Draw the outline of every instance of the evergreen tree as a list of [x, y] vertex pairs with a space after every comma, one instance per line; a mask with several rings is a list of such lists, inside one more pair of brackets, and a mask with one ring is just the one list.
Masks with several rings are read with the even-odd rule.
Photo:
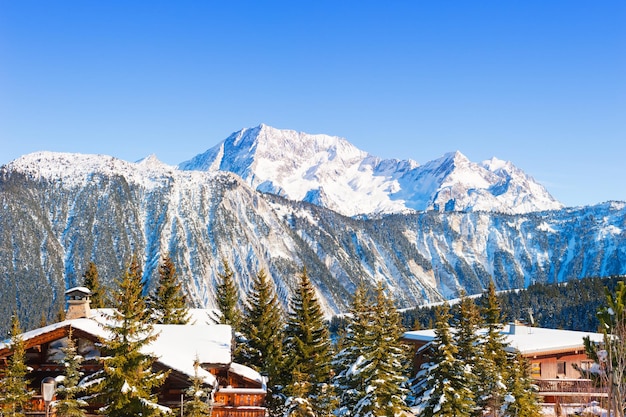
[[59, 322], [64, 321], [66, 316], [66, 312], [64, 306], [62, 305], [60, 305], [59, 309], [58, 309], [56, 318], [58, 323]]
[[133, 256], [122, 278], [118, 280], [118, 289], [113, 297], [118, 309], [114, 310], [110, 321], [103, 326], [111, 333], [110, 339], [102, 341], [103, 350], [108, 355], [103, 357], [103, 374], [94, 374], [94, 379], [102, 378], [95, 390], [102, 401], [106, 405], [102, 411], [109, 417], [125, 417], [131, 415], [147, 417], [161, 415], [164, 410], [157, 403], [153, 390], [157, 388], [164, 382], [165, 374], [161, 372], [153, 372], [152, 368], [155, 358], [141, 352], [142, 348], [154, 341], [157, 337], [146, 313], [146, 302], [142, 294], [142, 270], [135, 255]]
[[7, 367], [3, 376], [0, 380], [0, 415], [8, 417], [24, 417], [26, 412], [30, 407], [30, 398], [33, 393], [28, 390], [28, 382], [26, 378], [28, 370], [25, 362], [26, 358], [25, 345], [21, 336], [22, 332], [19, 320], [16, 312], [11, 319], [11, 347], [12, 353], [8, 360]]
[[91, 291], [90, 300], [90, 306], [93, 308], [104, 308], [106, 305], [106, 293], [105, 289], [101, 284], [99, 280], [99, 276], [97, 268], [94, 262], [90, 261], [87, 266], [87, 268], [83, 274], [83, 285]]
[[72, 335], [72, 329], [70, 326], [67, 345], [62, 350], [64, 356], [59, 362], [64, 365], [64, 374], [57, 388], [56, 392], [59, 398], [56, 402], [56, 414], [60, 417], [84, 417], [86, 414], [84, 408], [88, 404], [77, 396], [82, 392], [82, 388], [78, 386], [82, 376], [80, 369], [83, 359], [77, 352], [77, 347]]
[[[479, 332], [482, 321], [479, 310], [473, 299], [463, 294], [458, 305], [458, 315], [452, 321], [456, 330], [453, 336], [455, 344], [457, 348], [457, 358], [464, 363], [470, 372], [466, 372], [466, 387], [474, 387], [479, 385], [479, 381], [477, 377], [478, 370], [482, 367], [481, 363], [483, 359], [480, 349], [480, 337]], [[473, 414], [476, 416], [482, 416], [482, 410], [476, 407]], [[472, 395], [472, 401], [476, 400], [475, 395]]]
[[521, 354], [517, 353], [510, 356], [508, 362], [509, 366], [507, 386], [510, 392], [504, 397], [504, 405], [502, 409], [504, 417], [533, 417], [541, 415], [541, 410], [539, 406], [538, 399], [533, 388], [532, 380], [529, 376], [528, 362]]
[[417, 403], [420, 410], [420, 415], [428, 417], [435, 416], [451, 416], [458, 417], [471, 416], [475, 408], [474, 397], [467, 379], [472, 370], [462, 360], [457, 357], [458, 353], [450, 328], [450, 317], [449, 305], [446, 303], [436, 309], [435, 337], [431, 343], [428, 353], [429, 361], [423, 365], [416, 379], [420, 381], [416, 388], [418, 394]]
[[[605, 287], [606, 306], [598, 310], [597, 315], [601, 325], [601, 331], [604, 335], [604, 342], [602, 347], [591, 342], [588, 336], [584, 340], [587, 355], [595, 360], [602, 372], [597, 373], [601, 379], [601, 383], [608, 387], [611, 412], [614, 416], [623, 417], [626, 406], [626, 284], [622, 281], [618, 281], [612, 291]], [[597, 379], [595, 371], [590, 376]]]
[[243, 362], [260, 372], [265, 374], [269, 377], [268, 388], [270, 395], [268, 399], [269, 406], [274, 416], [282, 408], [281, 391], [287, 376], [283, 366], [283, 337], [285, 324], [283, 310], [276, 295], [273, 282], [268, 277], [263, 269], [253, 278], [252, 287], [247, 297], [248, 304], [245, 311], [245, 317], [242, 327], [242, 332], [246, 340], [246, 344], [242, 350]]
[[504, 403], [504, 397], [507, 392], [506, 382], [508, 378], [507, 373], [507, 356], [506, 349], [507, 345], [505, 337], [502, 332], [503, 328], [501, 320], [501, 313], [498, 299], [493, 281], [490, 281], [487, 291], [482, 297], [483, 304], [481, 310], [486, 332], [481, 341], [480, 352], [482, 358], [481, 365], [476, 371], [478, 378], [483, 383], [478, 386], [477, 395], [477, 402], [480, 409], [492, 416], [496, 417]]
[[39, 324], [39, 327], [42, 328], [46, 326], [47, 326], [47, 320], [46, 313], [43, 311], [42, 311]]
[[218, 274], [218, 280], [216, 288], [216, 292], [217, 306], [221, 313], [219, 323], [230, 325], [235, 333], [241, 331], [242, 313], [238, 306], [239, 300], [239, 291], [236, 283], [234, 279], [234, 275], [226, 259], [222, 260], [224, 272]]
[[405, 415], [408, 409], [404, 399], [406, 392], [405, 386], [407, 379], [404, 374], [407, 364], [405, 353], [408, 349], [401, 343], [401, 337], [403, 333], [399, 314], [391, 298], [386, 296], [382, 284], [378, 285], [376, 296], [376, 301], [372, 312], [371, 321], [372, 325], [367, 329], [366, 339], [371, 345], [361, 346], [363, 359], [357, 371], [362, 374], [365, 389], [362, 396], [358, 400], [353, 412], [355, 416], [367, 417], [376, 416], [398, 416]]
[[200, 366], [199, 360], [197, 357], [194, 361], [194, 376], [191, 380], [191, 385], [185, 392], [187, 398], [190, 398], [184, 406], [184, 415], [188, 417], [206, 417], [210, 416], [212, 411], [211, 388], [203, 386], [205, 381], [198, 375], [198, 370]]
[[292, 380], [286, 388], [286, 393], [292, 397], [308, 400], [317, 416], [330, 416], [335, 405], [333, 390], [330, 384], [332, 348], [329, 331], [320, 305], [316, 297], [315, 289], [308, 276], [306, 268], [302, 269], [300, 276], [300, 283], [291, 301], [291, 311], [288, 318], [286, 330], [285, 349], [287, 353], [289, 367], [292, 371]]
[[289, 397], [286, 399], [284, 417], [317, 417], [318, 415], [315, 411], [311, 400], [309, 394], [311, 391], [311, 385], [309, 381], [307, 381], [308, 376], [298, 371], [292, 371], [292, 381], [289, 387]]
[[360, 371], [365, 359], [363, 355], [363, 349], [375, 342], [368, 331], [373, 324], [373, 304], [369, 298], [364, 284], [360, 283], [356, 288], [347, 317], [348, 321], [341, 343], [341, 347], [333, 362], [333, 367], [336, 371], [336, 375], [332, 381], [336, 391], [340, 394], [338, 408], [336, 414], [340, 416], [351, 416], [358, 402], [365, 394], [365, 387], [364, 375]]
[[149, 299], [148, 303], [151, 311], [153, 321], [158, 324], [187, 324], [189, 321], [189, 310], [186, 304], [186, 298], [183, 293], [181, 284], [178, 279], [175, 266], [169, 255], [164, 255], [159, 266], [159, 278], [157, 287], [155, 291]]

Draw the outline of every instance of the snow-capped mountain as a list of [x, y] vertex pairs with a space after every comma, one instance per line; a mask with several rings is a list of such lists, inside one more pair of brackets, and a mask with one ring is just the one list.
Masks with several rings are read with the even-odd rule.
[[[352, 218], [323, 207], [256, 191], [237, 175], [223, 171], [185, 171], [162, 163], [152, 156], [134, 164], [107, 156], [42, 152], [26, 155], [0, 168], [0, 328], [7, 329], [10, 316], [17, 309], [37, 324], [42, 314], [53, 317], [64, 302], [63, 290], [81, 283], [88, 261], [96, 262], [101, 280], [110, 286], [120, 275], [133, 252], [143, 261], [146, 290], [154, 288], [160, 256], [170, 252], [193, 307], [215, 307], [215, 283], [224, 258], [231, 264], [243, 298], [250, 285], [250, 278], [264, 268], [273, 278], [282, 301], [286, 304], [297, 283], [297, 274], [305, 265], [327, 314], [345, 312], [355, 287], [362, 280], [371, 285], [384, 281], [401, 308], [456, 297], [462, 289], [471, 294], [480, 292], [493, 277], [498, 289], [522, 288], [532, 282], [564, 281], [589, 276], [626, 274], [626, 203], [612, 202], [596, 206], [518, 214], [481, 211], [427, 211], [370, 218]], [[465, 159], [453, 153], [445, 160], [458, 165]], [[450, 180], [450, 174], [431, 169], [431, 173]], [[491, 161], [491, 168], [495, 173], [504, 163]], [[442, 161], [432, 166], [445, 167]]]
[[564, 207], [550, 195], [546, 189], [511, 163], [494, 159], [480, 163], [473, 163], [458, 151], [421, 165], [411, 160], [381, 159], [358, 149], [343, 138], [325, 135], [312, 135], [291, 130], [280, 130], [264, 125], [253, 128], [240, 130], [209, 150], [179, 165], [181, 170], [228, 171], [237, 174], [251, 186], [260, 191], [280, 195], [289, 199], [314, 203], [348, 216], [414, 212], [427, 210], [450, 211], [469, 211], [482, 210], [509, 213], [526, 213], [544, 210], [560, 209]]

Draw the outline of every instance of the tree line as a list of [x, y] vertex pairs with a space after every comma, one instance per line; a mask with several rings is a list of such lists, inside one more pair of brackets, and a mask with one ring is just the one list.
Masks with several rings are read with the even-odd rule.
[[502, 323], [501, 308], [492, 281], [478, 304], [473, 298], [463, 296], [457, 306], [458, 315], [452, 316], [447, 302], [437, 307], [434, 329], [435, 337], [424, 353], [424, 363], [414, 379], [410, 401], [418, 411], [418, 415], [431, 416], [481, 417], [485, 416], [518, 417], [534, 417], [540, 414], [538, 399], [533, 389], [526, 360], [518, 353], [508, 351]]
[[[328, 323], [305, 267], [299, 272], [297, 285], [285, 309], [279, 301], [272, 278], [263, 270], [258, 271], [248, 292], [242, 298], [229, 263], [223, 259], [216, 287], [218, 313], [214, 322], [232, 326], [234, 342], [233, 361], [252, 367], [268, 379], [267, 405], [272, 416], [347, 417], [401, 416], [415, 406], [423, 416], [472, 416], [487, 412], [494, 416], [527, 415], [537, 408], [530, 389], [526, 365], [521, 357], [507, 353], [500, 331], [503, 319], [502, 298], [496, 294], [493, 281], [478, 302], [466, 296], [453, 309], [446, 303], [435, 309], [429, 327], [434, 327], [436, 336], [431, 349], [426, 352], [427, 364], [412, 380], [410, 365], [414, 352], [402, 342], [403, 318], [382, 283], [373, 289], [361, 284], [355, 289], [348, 313], [343, 316], [339, 325]], [[64, 352], [65, 373], [59, 392], [57, 416], [83, 417], [86, 401], [105, 405], [100, 412], [111, 417], [132, 415], [157, 416], [167, 412], [157, 404], [155, 393], [167, 374], [153, 371], [154, 358], [141, 353], [141, 347], [154, 340], [153, 324], [186, 324], [189, 320], [189, 310], [176, 269], [168, 255], [160, 262], [157, 289], [145, 295], [140, 262], [134, 255], [111, 291], [100, 286], [96, 265], [90, 262], [83, 276], [84, 285], [92, 291], [91, 301], [94, 308], [115, 306], [107, 329], [112, 337], [102, 341], [102, 370], [85, 378], [79, 374], [82, 361], [70, 337]], [[23, 416], [32, 393], [27, 390], [25, 356], [19, 323], [15, 315], [11, 332], [13, 352], [0, 383], [0, 411], [6, 416]], [[210, 406], [198, 375], [190, 380], [185, 413], [188, 417], [210, 415]], [[484, 337], [478, 337], [476, 331], [481, 325], [489, 329]], [[459, 330], [450, 332], [450, 325]]]
[[[399, 314], [381, 284], [373, 293], [360, 286], [356, 291], [349, 325], [351, 330], [334, 343], [314, 288], [304, 267], [298, 276], [299, 284], [289, 302], [288, 312], [279, 301], [272, 280], [263, 269], [254, 276], [250, 290], [242, 303], [230, 266], [223, 260], [223, 270], [219, 275], [216, 291], [219, 314], [214, 321], [232, 326], [235, 341], [234, 360], [251, 367], [267, 377], [268, 397], [267, 404], [271, 415], [306, 416], [332, 416], [338, 409], [343, 416], [363, 416], [383, 412], [387, 415], [398, 415], [408, 410], [404, 400], [407, 364], [407, 350], [401, 343], [402, 328]], [[62, 361], [66, 373], [60, 378], [56, 411], [58, 416], [83, 417], [87, 404], [103, 404], [99, 412], [110, 417], [121, 417], [130, 415], [159, 416], [169, 412], [157, 403], [156, 392], [168, 373], [153, 370], [154, 358], [143, 353], [141, 348], [155, 340], [154, 324], [186, 324], [189, 320], [189, 312], [175, 268], [168, 255], [161, 262], [157, 287], [151, 294], [144, 295], [141, 264], [133, 255], [121, 277], [115, 281], [115, 289], [107, 291], [100, 285], [96, 266], [90, 263], [84, 275], [84, 286], [91, 288], [93, 308], [115, 306], [105, 327], [111, 336], [102, 342], [102, 370], [83, 378], [80, 369], [84, 359], [77, 354], [74, 340], [69, 336]], [[28, 388], [24, 343], [17, 315], [13, 316], [11, 335], [12, 354], [0, 382], [0, 413], [5, 416], [24, 417], [33, 393]], [[210, 416], [210, 404], [198, 394], [205, 388], [197, 376], [190, 380], [185, 416]]]

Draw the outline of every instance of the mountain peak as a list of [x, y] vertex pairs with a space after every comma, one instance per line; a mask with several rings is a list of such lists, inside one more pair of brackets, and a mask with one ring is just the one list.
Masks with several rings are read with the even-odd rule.
[[[561, 204], [552, 198], [544, 188], [529, 177], [511, 173], [520, 172], [512, 164], [493, 159], [491, 165], [473, 163], [459, 151], [447, 153], [440, 158], [421, 165], [409, 160], [381, 159], [357, 148], [344, 138], [322, 134], [309, 134], [292, 130], [278, 129], [262, 123], [256, 127], [242, 129], [232, 134], [216, 146], [178, 166], [182, 170], [227, 171], [235, 173], [251, 186], [259, 191], [281, 195], [292, 200], [312, 202], [349, 216], [405, 212], [409, 210], [482, 210], [514, 213], [561, 208]], [[523, 200], [525, 205], [514, 203]]]

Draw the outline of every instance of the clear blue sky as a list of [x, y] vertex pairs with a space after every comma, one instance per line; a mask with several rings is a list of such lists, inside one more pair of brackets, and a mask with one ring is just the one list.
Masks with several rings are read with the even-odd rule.
[[511, 161], [543, 184], [558, 199], [568, 206], [594, 204], [608, 200], [626, 200], [626, 1], [614, 1], [425, 1], [124, 1], [0, 0], [0, 165], [37, 150], [109, 154], [132, 162], [153, 153], [165, 163], [177, 164], [213, 146], [234, 131], [264, 123], [279, 128], [341, 136], [360, 148], [380, 157], [411, 158], [422, 164], [457, 149], [475, 163], [493, 157]]

